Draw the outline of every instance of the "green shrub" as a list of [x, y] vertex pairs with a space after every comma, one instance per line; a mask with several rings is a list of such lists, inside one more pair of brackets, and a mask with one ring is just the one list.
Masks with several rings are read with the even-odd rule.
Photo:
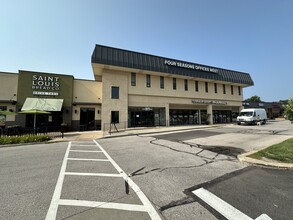
[[0, 145], [16, 144], [21, 143], [26, 143], [39, 142], [43, 142], [51, 140], [51, 137], [47, 135], [27, 135], [23, 136], [8, 136], [0, 137]]

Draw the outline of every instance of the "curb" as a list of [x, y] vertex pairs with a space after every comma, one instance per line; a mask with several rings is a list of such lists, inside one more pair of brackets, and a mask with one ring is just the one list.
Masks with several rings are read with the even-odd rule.
[[272, 162], [268, 161], [260, 160], [248, 157], [248, 155], [254, 154], [255, 153], [259, 151], [251, 151], [237, 156], [238, 160], [241, 162], [245, 162], [253, 165], [257, 165], [261, 166], [277, 168], [284, 169], [293, 169], [293, 164], [291, 163]]
[[49, 144], [53, 142], [45, 141], [43, 142], [34, 142], [26, 143], [12, 144], [0, 145], [0, 148], [2, 148], [15, 147], [20, 146], [32, 145], [43, 144]]
[[[208, 128], [212, 128], [226, 126], [231, 124], [223, 124], [221, 125], [213, 125], [200, 127], [192, 128], [180, 129], [176, 130], [172, 130], [166, 131], [168, 130], [162, 131], [155, 131], [149, 132], [135, 133], [126, 133], [118, 135], [114, 135], [112, 136], [108, 134], [108, 136], [104, 136], [100, 138], [102, 139], [114, 138], [121, 137], [131, 136], [142, 135], [154, 134], [161, 133], [177, 132], [179, 131], [186, 131], [191, 130], [189, 131], [195, 130]], [[130, 130], [125, 130], [128, 131]], [[116, 132], [115, 134], [117, 134]]]

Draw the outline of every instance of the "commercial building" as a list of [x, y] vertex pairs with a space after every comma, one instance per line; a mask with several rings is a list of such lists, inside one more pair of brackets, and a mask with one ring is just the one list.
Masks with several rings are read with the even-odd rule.
[[[96, 45], [92, 57], [92, 66], [95, 80], [80, 80], [68, 75], [46, 73], [26, 71], [21, 71], [17, 74], [7, 73], [0, 73], [0, 108], [10, 110], [17, 113], [22, 110], [36, 108], [51, 112], [51, 115], [38, 115], [38, 126], [44, 126], [51, 127], [58, 126], [63, 122], [69, 125], [70, 130], [83, 130], [98, 129], [109, 130], [113, 125], [118, 129], [130, 127], [189, 125], [208, 123], [230, 123], [238, 114], [242, 107], [243, 95], [243, 88], [254, 85], [249, 74], [220, 68], [167, 58], [131, 51], [100, 45]], [[5, 121], [6, 125], [17, 124], [26, 127], [31, 126], [32, 116], [17, 114], [6, 116]]]

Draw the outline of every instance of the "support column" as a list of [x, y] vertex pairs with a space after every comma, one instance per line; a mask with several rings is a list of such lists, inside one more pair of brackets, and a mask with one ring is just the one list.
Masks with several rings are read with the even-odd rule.
[[209, 115], [208, 120], [210, 125], [211, 124], [212, 126], [213, 122], [213, 106], [212, 105], [208, 105], [207, 108], [207, 114]]
[[198, 124], [201, 125], [202, 124], [201, 121], [201, 110], [198, 110]]
[[242, 110], [245, 108], [243, 106], [239, 106], [239, 114], [241, 111]]
[[169, 127], [170, 125], [169, 110], [169, 103], [166, 103], [165, 106], [165, 114], [166, 126]]

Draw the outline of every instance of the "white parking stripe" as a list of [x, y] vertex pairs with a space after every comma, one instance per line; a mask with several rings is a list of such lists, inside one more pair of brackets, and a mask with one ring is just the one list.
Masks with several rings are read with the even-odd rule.
[[54, 192], [51, 202], [51, 203], [46, 216], [46, 220], [52, 220], [56, 219], [57, 211], [58, 207], [58, 203], [60, 199], [62, 187], [64, 179], [64, 174], [66, 169], [67, 161], [66, 159], [68, 156], [71, 145], [71, 142], [69, 142], [65, 155], [63, 161], [59, 175], [56, 186]]
[[145, 195], [140, 189], [132, 180], [132, 179], [128, 177], [128, 176], [119, 166], [110, 156], [95, 140], [93, 140], [95, 143], [103, 152], [109, 160], [119, 173], [123, 176], [124, 180], [128, 182], [129, 185], [136, 193], [146, 208], [152, 220], [161, 220], [160, 216], [159, 215], [148, 199]]
[[86, 145], [78, 144], [74, 143], [74, 146], [72, 143], [72, 147], [86, 146], [94, 147], [98, 147], [95, 145], [88, 145], [84, 144]]
[[94, 153], [92, 152], [98, 153], [102, 153], [102, 151], [88, 150], [69, 150], [72, 152], [89, 152]]
[[59, 203], [59, 205], [73, 206], [88, 207], [102, 208], [113, 209], [125, 210], [130, 211], [134, 211], [147, 212], [147, 211], [144, 205], [125, 204], [121, 203], [100, 202], [92, 201], [74, 200], [61, 199]]
[[120, 174], [116, 174], [100, 173], [87, 173], [71, 172], [65, 172], [64, 175], [80, 176], [97, 176], [112, 177], [124, 177]]
[[210, 206], [222, 215], [229, 220], [251, 220], [253, 219], [238, 210], [226, 202], [207, 190], [203, 188], [200, 188], [191, 192], [194, 193], [194, 194]]
[[109, 160], [107, 159], [94, 159], [80, 158], [67, 158], [67, 160], [82, 161], [96, 161], [100, 162], [98, 161], [103, 162], [109, 162]]
[[254, 220], [274, 220], [268, 216], [269, 215], [263, 214], [261, 215]]
[[[226, 218], [226, 219], [231, 220], [254, 220], [229, 204], [204, 188], [200, 188], [191, 192], [194, 194], [211, 207]], [[255, 219], [258, 220], [273, 220], [268, 216], [269, 215], [263, 214], [257, 218]]]

